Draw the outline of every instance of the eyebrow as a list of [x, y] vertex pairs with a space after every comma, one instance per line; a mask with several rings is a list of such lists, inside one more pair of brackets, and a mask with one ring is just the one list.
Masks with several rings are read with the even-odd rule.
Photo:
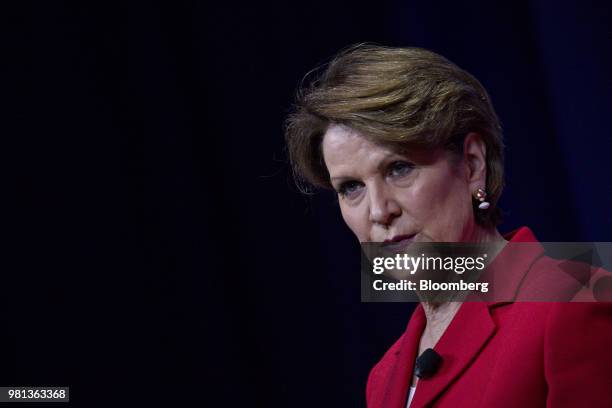
[[[377, 165], [376, 169], [379, 171], [388, 165], [390, 160], [395, 162], [395, 158], [408, 161], [412, 162], [408, 157], [397, 152], [389, 152], [381, 159]], [[330, 177], [330, 181], [339, 180], [352, 180], [356, 177], [348, 176], [336, 176], [334, 177]]]
[[339, 180], [343, 180], [354, 179], [354, 177], [344, 176], [338, 176], [336, 177], [332, 177], [331, 176], [330, 181]]

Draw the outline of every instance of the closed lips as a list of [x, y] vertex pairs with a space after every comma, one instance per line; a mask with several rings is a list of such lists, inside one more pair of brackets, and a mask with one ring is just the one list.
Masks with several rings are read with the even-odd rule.
[[403, 235], [397, 235], [390, 239], [388, 239], [384, 240], [384, 244], [391, 244], [400, 242], [406, 240], [412, 239], [416, 234], [405, 234]]

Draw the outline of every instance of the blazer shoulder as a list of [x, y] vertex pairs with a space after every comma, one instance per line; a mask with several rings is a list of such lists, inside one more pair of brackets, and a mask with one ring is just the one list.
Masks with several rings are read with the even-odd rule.
[[517, 300], [522, 301], [553, 302], [587, 302], [608, 301], [612, 300], [612, 273], [601, 268], [585, 262], [569, 259], [557, 259], [546, 256], [542, 256], [532, 265], [520, 285], [517, 295]]
[[612, 397], [609, 392], [612, 387], [612, 376], [609, 371], [612, 366], [612, 302], [569, 302], [555, 304], [551, 309], [546, 323], [544, 367], [547, 384], [549, 389], [548, 402], [550, 406], [573, 406], [612, 407]]

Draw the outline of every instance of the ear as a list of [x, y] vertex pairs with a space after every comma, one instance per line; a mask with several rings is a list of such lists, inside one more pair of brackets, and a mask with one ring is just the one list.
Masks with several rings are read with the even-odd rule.
[[464, 139], [463, 151], [464, 159], [467, 166], [467, 180], [470, 187], [470, 191], [475, 191], [479, 188], [486, 189], [486, 145], [480, 134], [475, 132], [469, 132]]

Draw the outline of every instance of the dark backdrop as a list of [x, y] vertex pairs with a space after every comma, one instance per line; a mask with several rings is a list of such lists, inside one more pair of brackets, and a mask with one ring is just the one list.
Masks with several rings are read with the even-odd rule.
[[74, 406], [117, 406], [122, 399], [134, 406], [263, 406], [267, 407], [364, 406], [364, 385], [369, 368], [404, 329], [414, 305], [359, 303], [359, 247], [341, 220], [334, 197], [327, 192], [304, 198], [292, 184], [283, 148], [282, 122], [291, 105], [295, 88], [304, 74], [349, 44], [368, 40], [388, 45], [426, 47], [441, 53], [476, 75], [490, 92], [505, 129], [507, 149], [507, 186], [500, 205], [507, 211], [502, 233], [527, 224], [542, 241], [610, 241], [611, 181], [610, 93], [612, 8], [608, 2], [484, 1], [470, 2], [319, 2], [238, 5], [231, 2], [38, 2], [4, 13], [3, 94], [5, 101], [3, 168], [7, 177], [5, 200], [15, 205], [4, 216], [8, 240], [6, 258], [12, 261], [2, 272], [0, 385], [71, 385]]

